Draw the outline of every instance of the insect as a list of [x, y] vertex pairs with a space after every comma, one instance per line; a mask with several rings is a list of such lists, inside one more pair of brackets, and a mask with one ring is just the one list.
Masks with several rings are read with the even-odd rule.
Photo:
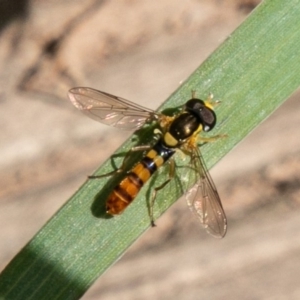
[[[125, 177], [112, 191], [106, 202], [106, 209], [108, 214], [114, 215], [122, 213], [135, 198], [140, 190], [156, 170], [166, 163], [169, 163], [169, 178], [162, 184], [154, 189], [150, 205], [150, 218], [154, 226], [153, 213], [153, 208], [157, 192], [165, 187], [175, 177], [176, 167], [173, 155], [178, 151], [185, 153], [190, 157], [187, 174], [191, 174], [184, 190], [188, 206], [196, 215], [209, 234], [218, 237], [222, 237], [226, 234], [227, 224], [226, 217], [218, 193], [206, 167], [199, 149], [198, 144], [212, 141], [220, 137], [205, 138], [199, 135], [202, 131], [207, 132], [213, 129], [216, 123], [216, 116], [213, 108], [216, 103], [211, 95], [204, 101], [195, 97], [195, 92], [192, 92], [192, 98], [186, 102], [177, 114], [170, 116], [151, 110], [119, 97], [87, 87], [75, 87], [70, 90], [68, 94], [70, 100], [75, 107], [93, 119], [107, 125], [122, 129], [135, 130], [140, 128], [146, 123], [156, 122], [159, 128], [154, 131], [155, 145], [143, 145], [132, 148], [126, 155], [131, 155], [136, 151], [145, 151], [143, 158], [128, 172]], [[110, 173], [98, 176], [90, 176], [90, 178], [99, 178], [119, 172], [124, 171], [125, 156], [122, 167]], [[190, 183], [194, 184], [193, 188], [188, 187]]]

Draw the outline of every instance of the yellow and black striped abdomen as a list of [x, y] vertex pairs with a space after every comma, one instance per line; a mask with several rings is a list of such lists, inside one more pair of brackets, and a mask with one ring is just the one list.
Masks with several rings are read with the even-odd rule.
[[114, 215], [122, 213], [125, 208], [134, 200], [140, 190], [146, 182], [150, 179], [151, 175], [171, 157], [176, 151], [165, 146], [161, 139], [159, 140], [155, 146], [144, 156], [140, 162], [133, 167], [125, 178], [115, 187], [113, 191], [108, 198], [106, 203], [106, 207], [107, 213]]

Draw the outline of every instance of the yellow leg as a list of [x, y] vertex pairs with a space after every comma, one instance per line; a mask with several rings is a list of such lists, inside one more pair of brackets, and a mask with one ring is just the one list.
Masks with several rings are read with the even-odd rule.
[[196, 97], [196, 90], [192, 90], [192, 98], [195, 99]]
[[152, 195], [152, 196], [149, 209], [149, 213], [151, 222], [151, 226], [154, 227], [156, 226], [154, 220], [154, 214], [153, 210], [157, 194], [158, 191], [162, 189], [174, 178], [175, 174], [175, 162], [173, 158], [171, 157], [168, 163], [169, 163], [169, 178], [163, 183], [159, 186], [154, 188]]
[[[209, 93], [209, 94], [206, 100], [204, 100], [205, 104], [209, 107], [213, 108], [220, 104], [222, 102], [219, 100], [213, 100], [214, 96], [212, 93]], [[196, 97], [196, 91], [194, 90], [192, 90], [192, 98], [195, 99]]]
[[219, 100], [213, 100], [214, 97], [212, 93], [211, 92], [206, 100], [204, 100], [205, 104], [213, 108], [220, 104], [222, 102]]

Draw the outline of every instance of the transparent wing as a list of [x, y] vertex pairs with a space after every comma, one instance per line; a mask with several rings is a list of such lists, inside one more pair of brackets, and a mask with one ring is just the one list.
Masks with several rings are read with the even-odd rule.
[[212, 236], [220, 238], [225, 236], [227, 228], [227, 220], [218, 193], [206, 167], [199, 149], [196, 146], [191, 153], [191, 166], [194, 171], [191, 176], [196, 183], [192, 188], [187, 191], [186, 196], [187, 203], [189, 207], [196, 215], [209, 234], [213, 235]]
[[158, 119], [159, 115], [149, 109], [140, 106], [134, 103], [116, 96], [90, 88], [84, 87], [76, 87], [69, 90], [68, 95], [70, 100], [75, 107], [91, 118], [104, 124], [122, 129], [135, 130], [143, 126], [146, 121], [151, 120]]

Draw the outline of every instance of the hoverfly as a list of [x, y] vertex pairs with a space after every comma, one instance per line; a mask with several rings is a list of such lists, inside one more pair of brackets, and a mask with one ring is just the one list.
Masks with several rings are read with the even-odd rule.
[[[226, 234], [227, 224], [226, 217], [218, 193], [206, 167], [199, 149], [198, 144], [210, 141], [219, 137], [205, 138], [200, 136], [201, 131], [207, 132], [213, 129], [216, 123], [216, 117], [213, 107], [216, 102], [212, 101], [212, 94], [205, 101], [196, 98], [193, 91], [191, 99], [186, 102], [179, 113], [171, 117], [140, 106], [134, 103], [119, 97], [87, 87], [77, 87], [71, 89], [68, 94], [70, 100], [75, 107], [93, 119], [107, 125], [122, 129], [135, 130], [140, 129], [146, 122], [156, 122], [160, 130], [155, 130], [154, 135], [156, 141], [154, 145], [134, 147], [128, 154], [134, 151], [145, 151], [143, 158], [127, 172], [125, 177], [112, 191], [106, 202], [107, 213], [113, 215], [122, 213], [125, 209], [135, 198], [142, 187], [150, 178], [155, 171], [167, 162], [170, 164], [169, 178], [161, 185], [154, 189], [150, 207], [150, 215], [153, 226], [153, 209], [156, 193], [169, 183], [175, 174], [175, 163], [173, 155], [179, 150], [190, 156], [190, 168], [189, 172], [193, 172], [193, 187], [184, 191], [188, 206], [196, 215], [209, 234], [218, 237], [222, 237]], [[124, 170], [124, 165], [118, 169], [108, 174], [97, 176], [88, 176], [92, 178], [100, 178]]]

